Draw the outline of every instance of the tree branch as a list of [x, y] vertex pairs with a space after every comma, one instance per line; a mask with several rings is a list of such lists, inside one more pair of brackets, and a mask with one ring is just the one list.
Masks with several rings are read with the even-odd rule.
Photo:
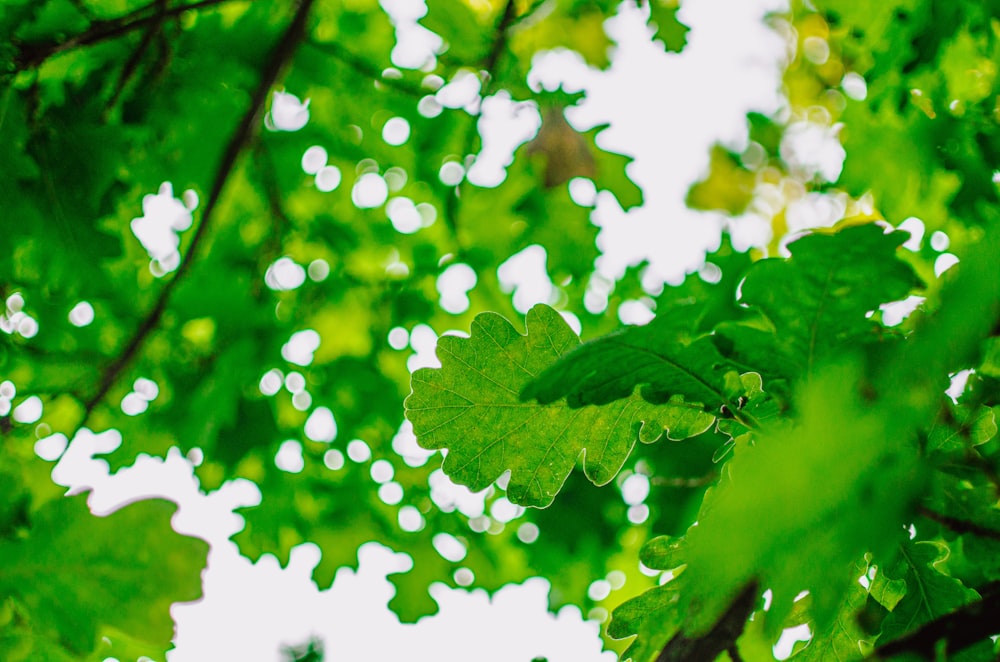
[[123, 351], [105, 370], [97, 390], [84, 404], [85, 413], [81, 425], [85, 424], [95, 408], [104, 398], [127, 366], [138, 353], [149, 335], [158, 325], [174, 290], [189, 272], [194, 261], [199, 247], [207, 233], [222, 191], [237, 162], [239, 155], [251, 140], [261, 123], [260, 116], [271, 89], [286, 64], [305, 35], [305, 24], [315, 0], [301, 0], [291, 22], [266, 61], [257, 87], [253, 93], [249, 107], [241, 119], [229, 141], [219, 163], [199, 224], [186, 253], [172, 279], [165, 284], [155, 303], [133, 335]]
[[990, 539], [1000, 541], [1000, 531], [983, 526], [971, 521], [965, 520], [940, 513], [923, 506], [920, 506], [918, 512], [921, 516], [938, 523], [959, 534], [971, 534]]
[[105, 119], [110, 115], [126, 88], [138, 69], [143, 57], [162, 27], [165, 20], [164, 13], [167, 9], [165, 0], [155, 0], [158, 10], [153, 21], [143, 35], [138, 46], [133, 51], [124, 65], [120, 74], [113, 93], [105, 107], [104, 115]]
[[992, 582], [981, 589], [982, 599], [964, 606], [928, 623], [901, 638], [886, 643], [877, 647], [866, 659], [871, 661], [886, 660], [903, 653], [914, 653], [926, 660], [935, 659], [935, 651], [939, 642], [944, 641], [949, 658], [954, 654], [990, 637], [1000, 632], [1000, 582]]
[[[484, 73], [479, 94], [480, 103], [493, 92], [496, 76], [496, 69], [508, 39], [509, 31], [517, 16], [515, 0], [506, 0], [505, 4], [496, 24], [493, 40], [487, 53], [483, 59], [480, 68]], [[452, 193], [446, 197], [444, 219], [461, 250], [461, 243], [458, 238], [458, 205], [461, 195], [461, 189], [465, 181], [464, 177]], [[463, 159], [473, 150], [478, 132], [477, 119], [481, 111], [481, 107], [475, 114], [466, 132], [461, 155]]]
[[735, 650], [737, 640], [742, 633], [750, 616], [753, 612], [758, 600], [759, 594], [757, 582], [750, 582], [706, 634], [698, 637], [689, 637], [682, 632], [674, 636], [666, 645], [657, 657], [656, 662], [702, 662], [716, 659], [722, 652]]
[[94, 22], [86, 31], [60, 42], [53, 42], [21, 44], [14, 59], [15, 71], [24, 71], [38, 66], [54, 55], [76, 48], [94, 44], [119, 37], [142, 27], [182, 14], [187, 11], [205, 8], [234, 0], [201, 0], [190, 4], [173, 7], [161, 12], [157, 11], [159, 0], [155, 0], [149, 4], [121, 17]]
[[482, 68], [490, 78], [487, 82], [482, 96], [486, 96], [492, 87], [493, 78], [495, 78], [495, 71], [503, 51], [507, 44], [509, 31], [517, 15], [515, 1], [507, 0], [496, 26], [494, 38], [490, 50], [482, 64]]

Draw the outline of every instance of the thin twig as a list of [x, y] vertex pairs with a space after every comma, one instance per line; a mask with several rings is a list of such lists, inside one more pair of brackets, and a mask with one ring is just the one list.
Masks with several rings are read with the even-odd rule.
[[111, 97], [105, 106], [104, 115], [105, 119], [109, 116], [123, 93], [136, 72], [143, 57], [156, 36], [162, 28], [164, 21], [163, 15], [167, 8], [165, 0], [156, 0], [159, 10], [156, 21], [152, 23], [143, 35], [138, 46], [133, 51], [123, 67]]
[[158, 0], [121, 17], [95, 22], [85, 31], [60, 42], [33, 43], [21, 44], [14, 61], [16, 71], [24, 71], [38, 66], [54, 55], [76, 48], [95, 44], [119, 37], [149, 24], [182, 14], [187, 11], [201, 9], [226, 2], [250, 0], [202, 0], [189, 4], [172, 7], [161, 13], [155, 13]]
[[339, 43], [331, 42], [322, 42], [311, 39], [304, 42], [309, 46], [314, 48], [345, 64], [362, 76], [371, 79], [376, 83], [414, 97], [419, 98], [431, 93], [419, 85], [400, 79], [385, 77], [382, 71], [362, 57], [352, 52]]
[[251, 98], [251, 103], [231, 137], [223, 154], [202, 213], [202, 218], [185, 255], [173, 278], [164, 285], [154, 305], [135, 332], [124, 350], [105, 370], [97, 390], [84, 404], [85, 413], [81, 425], [85, 424], [96, 406], [102, 401], [126, 367], [141, 349], [150, 333], [157, 327], [174, 290], [188, 273], [195, 260], [198, 248], [206, 235], [222, 191], [236, 164], [238, 157], [254, 135], [261, 122], [260, 116], [270, 91], [281, 72], [305, 34], [305, 23], [315, 0], [302, 0], [289, 26], [273, 49], [263, 69], [259, 83]]

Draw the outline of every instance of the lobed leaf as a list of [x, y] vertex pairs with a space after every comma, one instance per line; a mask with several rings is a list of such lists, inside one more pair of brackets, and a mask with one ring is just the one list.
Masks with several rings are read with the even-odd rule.
[[406, 414], [422, 448], [448, 450], [442, 469], [454, 480], [476, 490], [485, 488], [507, 470], [511, 472], [507, 498], [518, 504], [543, 507], [552, 502], [582, 452], [584, 474], [597, 485], [605, 484], [618, 473], [638, 439], [648, 443], [658, 440], [666, 429], [671, 438], [682, 439], [705, 431], [715, 418], [698, 407], [678, 400], [655, 406], [635, 396], [602, 406], [570, 407], [565, 402], [528, 403], [518, 397], [525, 385], [558, 358], [579, 344], [579, 339], [555, 310], [541, 304], [531, 309], [526, 318], [527, 335], [520, 335], [506, 319], [494, 313], [482, 313], [473, 321], [470, 338], [442, 336], [436, 349], [443, 367], [417, 370], [412, 377], [412, 392], [405, 402]]
[[[866, 635], [859, 622], [859, 617], [866, 604], [869, 593], [861, 584], [856, 581], [848, 587], [844, 599], [831, 623], [825, 628], [814, 633], [808, 645], [795, 655], [793, 659], [802, 662], [835, 660], [839, 662], [851, 662], [863, 659], [866, 650], [865, 639]], [[863, 562], [855, 566], [855, 575], [859, 576], [867, 570], [867, 564]]]
[[674, 581], [655, 587], [617, 607], [612, 614], [612, 620], [608, 628], [609, 636], [619, 639], [637, 635], [622, 655], [620, 659], [636, 662], [650, 662], [655, 659], [660, 651], [677, 631], [680, 624], [680, 616], [677, 607], [680, 595], [679, 585]]
[[759, 261], [750, 269], [741, 289], [741, 302], [761, 309], [773, 323], [779, 369], [785, 376], [798, 378], [810, 375], [814, 367], [825, 357], [835, 356], [846, 344], [874, 337], [874, 323], [865, 316], [883, 303], [905, 298], [920, 282], [912, 268], [897, 258], [896, 251], [909, 235], [904, 232], [885, 233], [880, 225], [868, 224], [844, 227], [834, 234], [812, 233], [790, 244], [791, 258], [772, 258]]
[[668, 52], [681, 52], [686, 44], [689, 27], [680, 21], [677, 17], [679, 6], [678, 0], [650, 0], [649, 4], [650, 14], [648, 22], [655, 25], [654, 39], [661, 41]]
[[880, 640], [889, 641], [903, 635], [976, 599], [979, 593], [968, 588], [958, 579], [950, 576], [940, 569], [950, 554], [948, 548], [940, 542], [906, 540], [899, 547], [899, 553], [895, 563], [886, 568], [887, 579], [894, 577], [906, 581], [906, 592], [883, 621]]

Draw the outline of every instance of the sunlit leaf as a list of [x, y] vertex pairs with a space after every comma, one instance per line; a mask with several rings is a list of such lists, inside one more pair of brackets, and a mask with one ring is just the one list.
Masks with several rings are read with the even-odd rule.
[[507, 470], [512, 471], [507, 493], [513, 502], [544, 507], [551, 502], [582, 453], [585, 474], [596, 484], [605, 484], [616, 475], [638, 439], [647, 443], [657, 440], [665, 429], [671, 438], [681, 439], [706, 430], [714, 418], [695, 406], [673, 401], [662, 406], [652, 405], [635, 396], [602, 406], [571, 408], [564, 403], [523, 403], [518, 395], [525, 384], [557, 358], [579, 344], [579, 340], [557, 312], [541, 304], [527, 313], [527, 335], [520, 335], [509, 322], [494, 313], [477, 316], [470, 339], [444, 336], [437, 347], [442, 369], [422, 369], [413, 374], [413, 392], [406, 402], [407, 415], [423, 448], [448, 448], [444, 469], [451, 478], [476, 490], [486, 487]]
[[663, 312], [647, 325], [631, 327], [582, 345], [539, 374], [531, 376], [521, 394], [524, 400], [537, 399], [542, 403], [551, 403], [565, 396], [570, 406], [578, 407], [590, 404], [605, 404], [629, 397], [637, 385], [648, 384], [642, 395], [648, 399], [662, 402], [678, 395], [693, 403], [702, 403], [707, 407], [719, 407], [739, 395], [741, 388], [735, 371], [718, 352], [708, 337], [691, 338], [690, 329], [698, 311], [689, 306]]

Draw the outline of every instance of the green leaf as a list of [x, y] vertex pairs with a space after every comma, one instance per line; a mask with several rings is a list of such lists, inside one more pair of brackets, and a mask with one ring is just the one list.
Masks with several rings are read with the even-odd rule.
[[990, 440], [998, 432], [994, 413], [991, 408], [981, 405], [973, 407], [952, 405], [948, 402], [943, 410], [944, 414], [936, 420], [927, 435], [927, 448], [933, 451], [955, 451], [983, 444]]
[[[860, 626], [859, 617], [866, 604], [869, 592], [856, 581], [847, 590], [845, 598], [831, 624], [822, 630], [815, 632], [807, 646], [795, 655], [792, 659], [803, 662], [835, 660], [839, 662], [850, 662], [862, 659], [867, 649], [862, 644], [866, 635]], [[858, 577], [867, 570], [867, 564], [863, 562], [855, 566], [855, 573]]]
[[896, 251], [908, 235], [904, 232], [885, 233], [882, 227], [873, 224], [846, 227], [833, 234], [816, 232], [789, 244], [791, 259], [773, 258], [759, 261], [749, 271], [742, 287], [741, 302], [761, 309], [774, 324], [780, 369], [787, 376], [809, 377], [815, 365], [825, 357], [834, 356], [848, 343], [877, 340], [875, 323], [866, 318], [866, 313], [877, 309], [880, 304], [904, 298], [920, 283], [911, 267], [897, 258]]
[[649, 23], [655, 25], [654, 39], [661, 41], [668, 52], [681, 52], [686, 44], [687, 34], [690, 30], [688, 26], [678, 20], [677, 13], [680, 8], [678, 0], [649, 0], [649, 6], [650, 12]]
[[34, 514], [28, 537], [0, 542], [0, 558], [4, 559], [4, 572], [0, 579], [0, 595], [12, 596], [29, 616], [34, 636], [57, 642], [73, 653], [82, 654], [93, 651], [101, 628], [113, 627], [140, 638], [162, 651], [168, 647], [175, 628], [168, 609], [172, 602], [194, 600], [201, 595], [200, 573], [205, 563], [208, 547], [203, 541], [175, 534], [168, 523], [176, 505], [162, 500], [139, 501], [103, 518], [91, 516], [83, 496], [52, 501]]
[[619, 639], [637, 635], [626, 651], [622, 654], [621, 659], [636, 662], [651, 662], [677, 631], [680, 621], [677, 609], [679, 595], [677, 579], [660, 586], [655, 587], [617, 607], [612, 614], [612, 619], [608, 629], [609, 636]]
[[883, 622], [881, 640], [890, 641], [954, 610], [976, 599], [978, 594], [944, 571], [943, 566], [949, 555], [949, 550], [943, 543], [931, 541], [907, 541], [900, 545], [896, 562], [887, 568], [887, 576], [905, 580], [907, 588], [906, 594], [896, 605]]
[[708, 172], [704, 178], [692, 185], [687, 194], [685, 202], [690, 208], [706, 210], [718, 210], [734, 216], [742, 213], [752, 199], [756, 178], [755, 174], [742, 166], [736, 156], [721, 145], [715, 145], [711, 152]]
[[558, 0], [521, 23], [511, 33], [511, 48], [521, 61], [529, 63], [537, 52], [559, 48], [567, 48], [578, 52], [590, 66], [603, 69], [609, 65], [608, 51], [612, 44], [604, 28], [604, 21], [613, 14], [614, 4], [598, 0]]
[[[902, 532], [901, 523], [921, 481], [914, 454], [895, 436], [894, 423], [866, 409], [854, 391], [860, 373], [857, 364], [828, 364], [799, 395], [795, 421], [776, 422], [758, 434], [754, 444], [737, 444], [722, 481], [707, 493], [698, 521], [686, 535], [689, 588], [682, 597], [681, 607], [688, 616], [687, 630], [705, 631], [745, 585], [754, 580], [774, 591], [768, 618], [771, 629], [780, 627], [798, 592], [808, 590], [812, 594], [814, 618], [821, 629], [833, 621], [853, 577], [851, 570], [864, 553], [891, 549]], [[747, 522], [767, 521], [767, 526], [746, 526]]]
[[684, 543], [683, 538], [675, 538], [668, 536], [658, 536], [651, 539], [644, 544], [640, 552], [640, 561], [649, 568], [660, 570], [674, 570], [683, 565]]
[[648, 385], [642, 396], [652, 401], [663, 402], [679, 395], [689, 402], [715, 408], [728, 403], [740, 393], [739, 379], [708, 337], [700, 337], [690, 340], [690, 328], [696, 309], [689, 306], [676, 308], [660, 314], [646, 326], [634, 326], [581, 345], [531, 380], [520, 394], [523, 400], [536, 399], [545, 405], [566, 396], [569, 406], [578, 407], [590, 404], [607, 404], [630, 396], [637, 385]]
[[483, 45], [486, 41], [488, 32], [484, 25], [486, 21], [484, 16], [473, 11], [468, 3], [461, 0], [431, 0], [428, 4], [428, 14], [419, 20], [423, 26], [441, 36], [449, 46], [449, 53], [457, 59], [472, 62], [477, 61], [484, 54]]
[[906, 582], [902, 579], [890, 579], [881, 568], [878, 568], [874, 577], [871, 581], [869, 592], [872, 598], [888, 611], [893, 611], [898, 603], [906, 595], [907, 589]]
[[614, 194], [620, 206], [627, 211], [644, 203], [644, 195], [642, 189], [628, 176], [628, 166], [635, 160], [632, 156], [607, 150], [598, 145], [600, 136], [609, 124], [598, 125], [583, 133], [590, 148], [590, 153], [593, 157], [595, 170], [595, 179], [598, 188], [607, 190]]
[[582, 453], [584, 474], [597, 485], [608, 483], [618, 472], [638, 439], [648, 443], [659, 439], [665, 429], [671, 438], [682, 439], [705, 431], [714, 419], [694, 406], [676, 401], [658, 407], [633, 396], [608, 405], [571, 408], [564, 403], [523, 403], [518, 396], [526, 383], [559, 357], [580, 343], [578, 338], [555, 310], [538, 304], [527, 315], [527, 335], [520, 335], [506, 319], [488, 312], [475, 317], [469, 338], [442, 336], [436, 350], [443, 366], [439, 369], [420, 369], [412, 375], [412, 393], [404, 404], [420, 445], [428, 449], [449, 449], [442, 468], [454, 480], [476, 490], [486, 488], [506, 470], [512, 471], [507, 495], [514, 503], [544, 507], [551, 502]]

